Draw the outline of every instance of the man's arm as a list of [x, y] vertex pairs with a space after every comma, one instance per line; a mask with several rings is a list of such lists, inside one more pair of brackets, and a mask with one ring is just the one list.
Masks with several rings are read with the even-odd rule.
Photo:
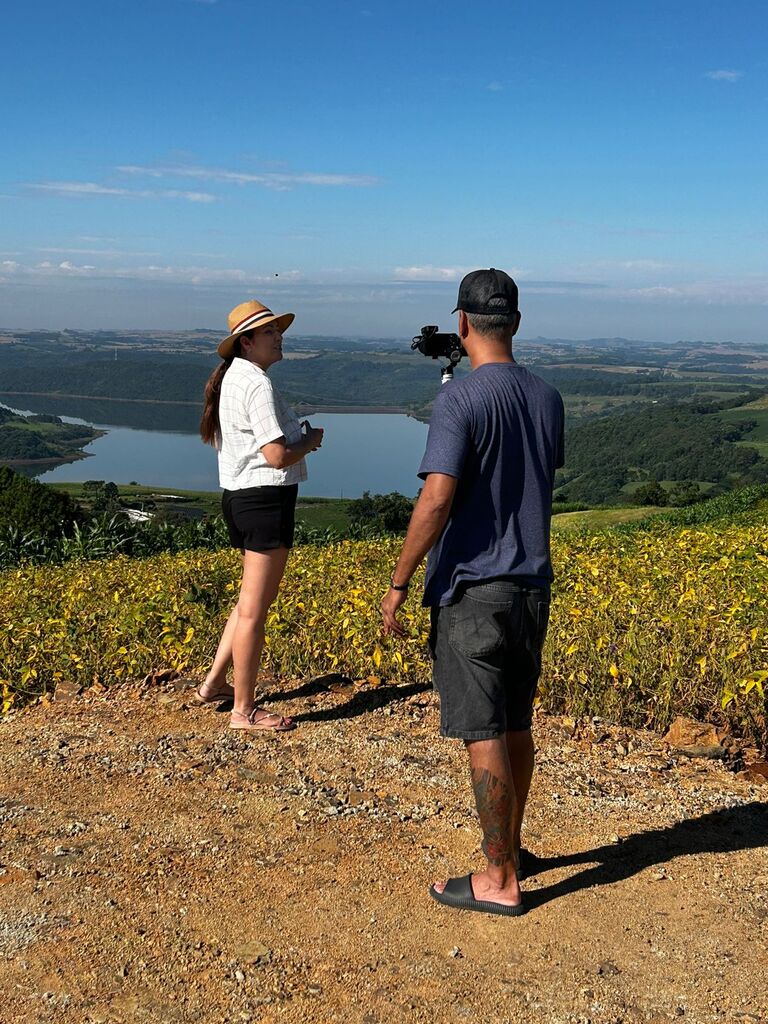
[[[449, 515], [457, 485], [457, 478], [446, 474], [429, 473], [413, 512], [399, 558], [392, 577], [392, 583], [399, 587], [406, 586], [422, 560], [441, 534]], [[404, 635], [404, 629], [395, 615], [406, 599], [407, 591], [390, 588], [381, 605], [384, 622], [384, 632]]]

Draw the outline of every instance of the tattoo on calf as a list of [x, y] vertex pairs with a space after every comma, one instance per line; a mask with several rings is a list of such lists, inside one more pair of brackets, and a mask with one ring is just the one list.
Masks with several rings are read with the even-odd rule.
[[483, 835], [482, 849], [489, 862], [497, 867], [512, 859], [512, 848], [510, 840], [510, 828], [514, 804], [514, 792], [502, 781], [486, 769], [472, 769], [471, 776], [473, 789]]

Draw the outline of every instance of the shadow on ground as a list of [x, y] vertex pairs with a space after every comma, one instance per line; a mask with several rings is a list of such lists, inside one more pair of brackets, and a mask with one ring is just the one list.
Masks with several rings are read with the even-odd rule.
[[350, 700], [332, 707], [295, 713], [290, 716], [297, 722], [318, 722], [351, 719], [386, 706], [392, 702], [406, 699], [411, 696], [431, 690], [431, 683], [421, 682], [397, 685], [393, 684], [361, 689], [352, 685], [351, 681], [335, 674], [322, 676], [309, 680], [300, 686], [288, 691], [273, 691], [264, 696], [263, 702], [298, 699], [329, 692], [334, 684], [340, 687], [336, 692], [344, 693], [348, 689], [352, 695]]
[[528, 876], [540, 876], [548, 870], [584, 864], [594, 865], [550, 886], [526, 892], [525, 903], [530, 910], [580, 890], [619, 882], [657, 864], [665, 864], [678, 857], [698, 854], [725, 853], [768, 846], [768, 803], [754, 802], [743, 806], [718, 810], [698, 818], [688, 819], [671, 826], [631, 835], [619, 844], [606, 845], [576, 854], [545, 858], [533, 857]]

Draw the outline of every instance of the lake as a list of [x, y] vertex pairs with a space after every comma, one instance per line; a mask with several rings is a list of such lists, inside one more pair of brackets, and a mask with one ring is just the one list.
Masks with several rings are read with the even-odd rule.
[[[93, 479], [192, 490], [218, 490], [216, 452], [201, 442], [196, 431], [200, 410], [193, 407], [110, 402], [104, 400], [35, 398], [24, 396], [22, 413], [47, 413], [59, 416], [66, 422], [84, 422], [108, 432], [83, 449], [91, 457], [35, 474], [43, 483], [76, 482]], [[376, 494], [397, 491], [410, 497], [416, 494], [421, 484], [416, 475], [426, 441], [427, 425], [402, 414], [356, 414], [320, 413], [310, 416], [313, 425], [326, 428], [323, 448], [307, 457], [309, 479], [302, 486], [302, 494], [323, 497], [358, 497], [366, 490]], [[0, 397], [0, 402], [11, 406], [11, 400]], [[22, 398], [13, 399], [14, 407]]]

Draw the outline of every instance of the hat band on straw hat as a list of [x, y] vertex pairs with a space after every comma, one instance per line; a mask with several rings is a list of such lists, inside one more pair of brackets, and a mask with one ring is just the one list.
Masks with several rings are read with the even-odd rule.
[[256, 313], [247, 316], [231, 330], [231, 334], [238, 334], [249, 328], [258, 326], [259, 322], [270, 317], [275, 317], [275, 314], [266, 307]]

